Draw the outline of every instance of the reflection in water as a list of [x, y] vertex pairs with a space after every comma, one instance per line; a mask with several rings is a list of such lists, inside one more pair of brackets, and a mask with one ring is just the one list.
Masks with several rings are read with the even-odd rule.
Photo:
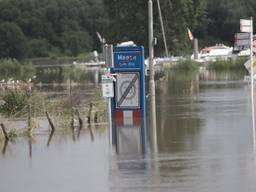
[[[124, 163], [126, 169], [118, 169], [118, 173], [113, 181], [111, 191], [201, 191], [247, 191], [252, 192], [256, 190], [256, 186], [254, 181], [256, 170], [254, 155], [252, 152], [251, 124], [250, 117], [251, 117], [250, 94], [247, 85], [242, 82], [243, 76], [237, 74], [235, 79], [229, 78], [236, 75], [228, 74], [221, 77], [213, 75], [209, 78], [200, 79], [197, 72], [188, 73], [184, 72], [169, 72], [168, 77], [157, 82], [157, 86], [158, 146], [159, 150], [158, 154], [148, 154], [148, 159], [143, 161], [148, 163], [147, 174], [141, 174], [135, 169], [129, 168], [129, 163], [137, 163], [137, 157], [132, 157], [133, 161], [128, 158], [117, 161], [117, 165]], [[115, 168], [111, 172], [116, 173]]]
[[[0, 178], [1, 182], [0, 191], [52, 192], [57, 191], [76, 191], [127, 192], [133, 191], [138, 192], [146, 191], [153, 192], [178, 191], [206, 192], [224, 192], [228, 191], [237, 192], [245, 191], [250, 192], [256, 191], [256, 163], [252, 145], [252, 132], [250, 94], [250, 87], [242, 82], [243, 77], [238, 74], [220, 76], [212, 75], [208, 79], [205, 75], [203, 80], [197, 72], [173, 72], [169, 71], [165, 78], [157, 82], [157, 115], [158, 121], [157, 140], [158, 153], [149, 153], [144, 156], [138, 153], [137, 147], [139, 142], [138, 130], [130, 127], [125, 127], [118, 132], [121, 145], [120, 150], [126, 152], [122, 154], [110, 153], [107, 129], [102, 133], [101, 128], [93, 129], [93, 138], [89, 129], [81, 129], [80, 138], [74, 143], [69, 136], [55, 133], [48, 150], [44, 150], [46, 141], [50, 139], [48, 134], [37, 135], [37, 143], [33, 144], [33, 161], [27, 161], [27, 141], [23, 137], [17, 141], [17, 145], [8, 145], [4, 159], [0, 156]], [[12, 179], [15, 171], [15, 185], [11, 185]], [[85, 130], [88, 130], [87, 134], [83, 134]], [[51, 175], [48, 170], [52, 170]]]
[[94, 135], [91, 127], [91, 123], [90, 125], [89, 123], [87, 127], [90, 133], [91, 141], [94, 141]]
[[32, 147], [32, 143], [34, 140], [32, 136], [29, 136], [28, 139], [29, 153], [29, 157], [32, 158], [32, 149], [33, 151]]
[[77, 131], [77, 139], [81, 138], [80, 137], [81, 132], [82, 130], [82, 126], [80, 124], [79, 127]]
[[[82, 129], [83, 131], [82, 127], [83, 128], [82, 124], [79, 124], [79, 126], [72, 126], [71, 129], [72, 134], [72, 138], [74, 142], [78, 139], [79, 140], [81, 135]], [[87, 128], [89, 131], [90, 137], [92, 142], [94, 139], [94, 135], [91, 124], [89, 124], [88, 123]]]
[[253, 143], [255, 151], [256, 149], [256, 138], [255, 123], [255, 101], [254, 103], [255, 99], [255, 92], [254, 94], [255, 89], [254, 88], [254, 84], [252, 84], [251, 87], [251, 103], [252, 119], [252, 125], [253, 139]]
[[75, 128], [74, 123], [74, 119], [72, 117], [71, 129], [73, 142], [74, 141], [75, 143], [76, 139]]
[[5, 138], [2, 150], [2, 154], [5, 155], [6, 151], [9, 141], [6, 139]]
[[49, 135], [47, 143], [47, 147], [49, 147], [55, 131], [56, 130], [52, 129]]
[[[157, 105], [157, 111], [158, 139], [158, 146], [160, 151], [176, 151], [183, 150], [184, 147], [192, 146], [191, 144], [197, 141], [197, 133], [200, 128], [201, 121], [197, 114], [198, 114], [197, 99], [198, 101], [199, 82], [198, 73], [194, 71], [192, 72], [180, 72], [178, 76], [176, 72], [169, 72], [164, 80], [157, 81]], [[182, 146], [186, 143], [180, 142], [183, 139], [190, 138], [190, 145]]]
[[141, 126], [124, 125], [124, 126], [117, 127], [117, 150], [118, 154], [127, 155], [133, 154], [134, 155], [142, 154], [142, 149], [141, 130]]
[[46, 68], [41, 67], [37, 68], [36, 74], [37, 78], [38, 79], [44, 84], [52, 84], [53, 82], [59, 84], [67, 82], [69, 79], [74, 82], [85, 83], [85, 82], [89, 82], [94, 83], [95, 86], [97, 86], [99, 81], [99, 75], [103, 70], [98, 68], [92, 69], [94, 70], [89, 70], [85, 68], [76, 68], [72, 66], [68, 67], [44, 67]]
[[77, 137], [79, 140], [81, 129], [82, 131], [83, 126], [83, 122], [81, 116], [80, 118], [80, 114], [78, 110], [78, 108], [76, 111], [78, 119], [79, 124]]

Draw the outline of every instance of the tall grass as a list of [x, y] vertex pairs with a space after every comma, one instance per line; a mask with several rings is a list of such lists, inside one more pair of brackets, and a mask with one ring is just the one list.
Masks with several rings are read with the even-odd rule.
[[15, 59], [1, 59], [0, 62], [0, 78], [3, 79], [7, 79], [11, 78], [21, 80], [26, 80], [34, 75], [36, 71], [34, 65], [33, 67], [32, 63], [22, 63]]
[[186, 71], [195, 70], [198, 68], [199, 64], [198, 62], [193, 61], [189, 59], [185, 60], [182, 60], [178, 61], [176, 65], [174, 67], [175, 70], [182, 70]]
[[19, 112], [23, 110], [27, 106], [28, 102], [28, 96], [24, 91], [20, 91], [12, 90], [11, 91], [7, 91], [9, 92], [5, 94], [2, 99], [2, 104], [0, 107], [0, 112], [4, 113], [8, 116], [13, 116], [17, 114]]
[[246, 62], [247, 58], [238, 58], [234, 59], [222, 60], [212, 61], [207, 64], [207, 69], [212, 70], [220, 71], [221, 70], [245, 70], [244, 63]]

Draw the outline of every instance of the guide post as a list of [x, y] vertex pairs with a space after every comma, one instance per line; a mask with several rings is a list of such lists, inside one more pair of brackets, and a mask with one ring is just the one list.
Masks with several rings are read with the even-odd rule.
[[145, 153], [147, 146], [146, 113], [145, 106], [146, 108], [145, 95], [145, 86], [144, 63], [144, 48], [141, 46], [136, 46], [122, 47], [116, 46], [113, 51], [114, 59], [114, 66], [111, 70], [111, 74], [114, 74], [116, 81], [114, 87], [114, 96], [111, 100], [111, 106], [112, 110], [111, 112], [113, 121], [112, 136], [113, 140], [113, 144], [119, 145], [117, 144], [122, 142], [118, 140], [118, 134], [123, 127], [122, 134], [126, 132], [134, 130], [133, 134], [140, 133], [137, 143], [140, 143], [141, 146], [140, 151]]

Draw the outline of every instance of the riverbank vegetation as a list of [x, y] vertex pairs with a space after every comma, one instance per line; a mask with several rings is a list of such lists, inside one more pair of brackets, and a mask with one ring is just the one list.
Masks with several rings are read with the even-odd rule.
[[[59, 130], [78, 126], [75, 122], [79, 122], [79, 126], [85, 125], [91, 124], [96, 124], [101, 123], [106, 121], [106, 104], [105, 100], [102, 100], [98, 91], [94, 94], [85, 98], [77, 92], [77, 90], [73, 87], [69, 87], [68, 91], [66, 96], [55, 98], [50, 98], [51, 96], [45, 93], [38, 91], [32, 91], [30, 85], [26, 85], [17, 89], [9, 89], [2, 93], [0, 97], [1, 97], [0, 110], [1, 121], [5, 120], [14, 122], [18, 119], [22, 121], [24, 128], [14, 131], [20, 134], [25, 133], [31, 135], [34, 128], [40, 127], [40, 120], [44, 119], [53, 125], [54, 123], [54, 129]], [[16, 130], [14, 125], [14, 130]]]
[[15, 59], [0, 59], [0, 73], [1, 83], [7, 83], [8, 80], [21, 80], [25, 81], [34, 76], [36, 71], [34, 66], [33, 66], [31, 62], [21, 62]]
[[181, 70], [185, 71], [196, 70], [200, 67], [202, 66], [206, 68], [208, 70], [212, 70], [217, 72], [220, 71], [232, 71], [230, 70], [245, 71], [246, 73], [246, 69], [244, 65], [245, 63], [248, 59], [248, 57], [238, 57], [236, 58], [219, 59], [215, 60], [202, 62], [198, 62], [188, 59], [181, 60], [179, 61], [174, 65], [173, 65], [172, 69], [177, 70]]
[[179, 61], [174, 65], [172, 69], [176, 70], [180, 70], [189, 71], [198, 69], [199, 64], [200, 65], [199, 63], [194, 61], [190, 59], [185, 59], [187, 60], [183, 60]]
[[206, 64], [207, 68], [207, 69], [212, 70], [218, 71], [225, 70], [241, 70], [245, 71], [246, 69], [244, 65], [244, 63], [249, 59], [247, 58], [243, 58], [244, 57], [240, 58], [232, 59], [222, 60], [211, 61]]
[[[100, 32], [101, 36], [106, 38], [107, 43], [111, 43], [115, 44], [122, 41], [132, 40], [138, 44], [144, 46], [147, 53], [147, 1], [137, 0], [130, 1], [124, 0], [115, 1], [111, 0], [33, 0], [0, 0], [0, 58], [14, 58], [21, 59], [25, 58], [71, 56], [77, 56], [81, 53], [89, 52], [96, 49], [101, 52], [102, 47], [96, 32]], [[229, 45], [233, 44], [234, 33], [239, 32], [239, 19], [251, 16], [256, 17], [256, 2], [252, 0], [228, 0], [224, 1], [220, 0], [182, 0], [178, 1], [172, 0], [161, 0], [161, 7], [167, 40], [168, 48], [171, 55], [184, 55], [191, 52], [192, 44], [187, 35], [187, 27], [192, 31], [193, 35], [199, 39], [199, 44], [202, 48], [203, 46], [218, 43], [225, 43]], [[158, 11], [156, 2], [154, 0], [154, 31], [155, 35], [158, 39], [158, 44], [155, 48], [156, 57], [164, 54], [164, 47], [161, 30]]]

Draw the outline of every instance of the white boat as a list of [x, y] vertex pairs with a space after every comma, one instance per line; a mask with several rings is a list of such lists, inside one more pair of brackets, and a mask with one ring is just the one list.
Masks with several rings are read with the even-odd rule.
[[[233, 48], [234, 47], [229, 47], [222, 44], [217, 44], [214, 46], [207, 47], [203, 49], [202, 49], [198, 55], [198, 60], [203, 62], [206, 61], [214, 61], [218, 59], [226, 59], [232, 56]], [[194, 55], [192, 55], [191, 57], [193, 60], [194, 56]]]

